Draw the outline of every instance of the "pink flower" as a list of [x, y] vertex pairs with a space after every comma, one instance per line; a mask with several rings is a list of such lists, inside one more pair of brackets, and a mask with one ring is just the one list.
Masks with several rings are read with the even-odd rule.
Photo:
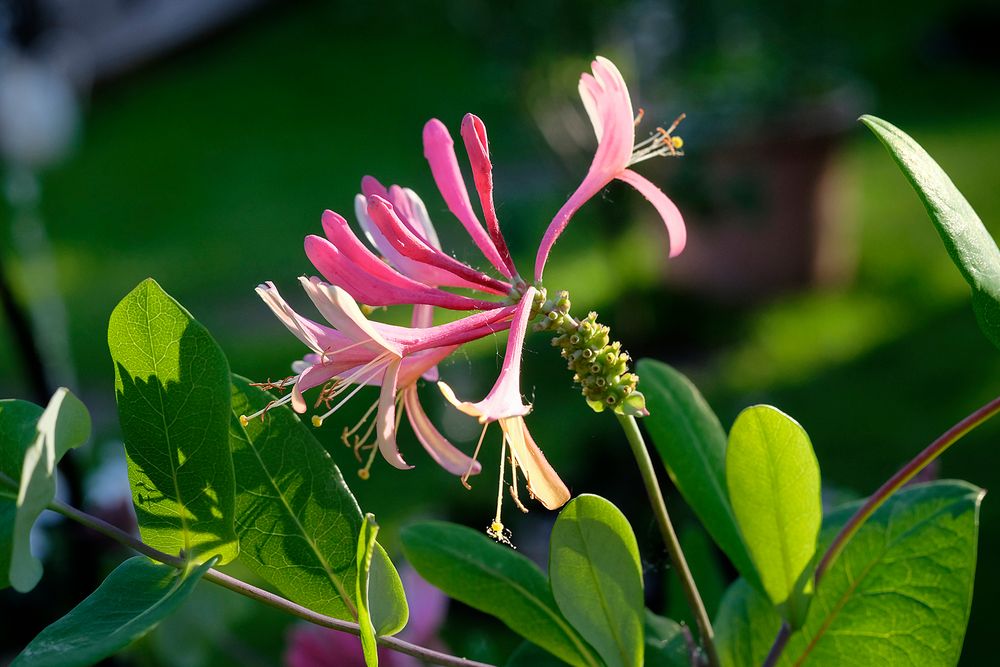
[[679, 120], [666, 130], [661, 129], [639, 144], [635, 144], [635, 127], [639, 119], [634, 118], [632, 106], [626, 85], [617, 67], [605, 58], [598, 56], [592, 63], [592, 74], [582, 73], [579, 85], [579, 92], [597, 137], [598, 145], [592, 164], [582, 183], [554, 217], [544, 235], [536, 256], [535, 269], [536, 282], [542, 279], [544, 267], [552, 247], [576, 211], [587, 201], [615, 179], [628, 183], [646, 197], [653, 205], [665, 223], [670, 241], [670, 257], [677, 256], [686, 244], [686, 232], [681, 214], [671, 200], [655, 185], [628, 167], [655, 156], [676, 155], [682, 144], [681, 138], [670, 135]]

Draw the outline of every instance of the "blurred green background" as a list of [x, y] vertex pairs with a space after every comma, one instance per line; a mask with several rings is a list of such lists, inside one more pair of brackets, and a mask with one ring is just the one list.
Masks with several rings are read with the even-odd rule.
[[[69, 158], [41, 176], [41, 213], [54, 248], [79, 392], [95, 417], [95, 440], [78, 456], [94, 506], [116, 496], [124, 473], [105, 330], [116, 301], [150, 275], [207, 326], [228, 354], [234, 371], [256, 379], [282, 376], [303, 351], [252, 292], [255, 284], [269, 279], [308, 314], [294, 279], [312, 271], [300, 244], [328, 207], [353, 219], [352, 200], [365, 173], [421, 192], [447, 249], [476, 262], [466, 237], [442, 204], [422, 155], [420, 131], [427, 118], [438, 117], [456, 134], [463, 113], [473, 110], [489, 127], [500, 219], [522, 273], [528, 273], [543, 228], [588, 168], [592, 143], [576, 94], [577, 79], [596, 52], [618, 61], [652, 128], [685, 111], [686, 158], [646, 163], [637, 169], [664, 187], [687, 216], [690, 247], [678, 262], [666, 263], [666, 237], [644, 199], [615, 184], [578, 214], [555, 250], [545, 278], [549, 289], [570, 289], [576, 313], [596, 310], [634, 357], [651, 356], [675, 365], [695, 379], [728, 428], [740, 408], [770, 402], [799, 420], [812, 436], [831, 501], [869, 493], [919, 449], [1000, 390], [1000, 355], [978, 334], [967, 290], [912, 192], [877, 141], [852, 120], [861, 113], [878, 114], [909, 132], [940, 162], [994, 233], [1000, 232], [1000, 52], [987, 27], [1000, 23], [1000, 11], [986, 3], [879, 3], [601, 2], [454, 2], [272, 3], [154, 62], [97, 84], [85, 105], [79, 141]], [[598, 492], [623, 507], [642, 543], [653, 610], [671, 606], [670, 575], [627, 448], [612, 418], [589, 412], [544, 336], [528, 337], [523, 390], [536, 407], [528, 425], [573, 492]], [[428, 460], [410, 434], [400, 440], [416, 470], [404, 473], [377, 462], [371, 481], [361, 482], [339, 435], [375, 398], [363, 394], [319, 432], [365, 509], [378, 515], [389, 552], [398, 554], [397, 529], [417, 517], [438, 516], [483, 528], [493, 515], [496, 450], [484, 454], [484, 476], [470, 492]], [[117, 660], [121, 665], [279, 664], [288, 619], [220, 591], [204, 590], [184, 611]], [[0, 633], [0, 664], [81, 598], [119, 556], [93, 537], [89, 557], [67, 548], [63, 530], [50, 529], [46, 581], [29, 596], [0, 592]], [[999, 620], [1000, 575], [988, 566], [1000, 543], [1000, 512], [990, 494], [983, 503], [979, 574], [962, 664], [986, 664], [992, 655], [991, 629]], [[1000, 483], [999, 422], [975, 431], [945, 456], [935, 473], [992, 488]], [[442, 636], [457, 654], [500, 662], [517, 642], [502, 625], [456, 605]], [[462, 396], [484, 394], [494, 380], [504, 346], [501, 338], [471, 345], [441, 370]], [[523, 552], [542, 559], [552, 516], [535, 506], [529, 515], [506, 517]], [[0, 395], [33, 398], [7, 327], [0, 341]], [[447, 412], [433, 385], [422, 390], [429, 413], [448, 435], [471, 449], [479, 430], [470, 421]], [[10, 207], [0, 217], [5, 262], [16, 290], [25, 267], [8, 246]], [[694, 527], [674, 493], [669, 496], [682, 522]]]

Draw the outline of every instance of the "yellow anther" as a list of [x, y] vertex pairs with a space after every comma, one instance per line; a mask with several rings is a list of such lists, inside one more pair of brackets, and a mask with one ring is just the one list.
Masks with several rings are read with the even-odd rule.
[[311, 419], [312, 425], [316, 428], [322, 427], [323, 420], [319, 415], [313, 415]]
[[242, 426], [244, 427], [248, 426], [249, 422], [248, 416], [244, 415], [240, 415], [239, 420]]
[[682, 137], [678, 136], [673, 136], [670, 140], [672, 145], [674, 149], [680, 149], [684, 146], [684, 141]]
[[364, 480], [368, 480], [370, 476], [370, 471], [366, 468], [358, 469], [358, 475], [360, 479]]
[[504, 531], [504, 526], [501, 522], [495, 521], [490, 525], [490, 532], [495, 535], [502, 535]]

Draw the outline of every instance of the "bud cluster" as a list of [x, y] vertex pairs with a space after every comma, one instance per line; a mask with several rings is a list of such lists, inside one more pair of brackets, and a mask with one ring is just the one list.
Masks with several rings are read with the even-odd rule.
[[632, 416], [643, 416], [647, 414], [643, 395], [635, 389], [640, 378], [629, 370], [630, 356], [621, 349], [621, 342], [610, 340], [610, 328], [597, 322], [597, 313], [591, 312], [583, 319], [578, 321], [569, 314], [571, 302], [567, 291], [559, 291], [553, 299], [548, 299], [544, 289], [539, 289], [535, 306], [542, 319], [533, 325], [534, 331], [549, 331], [556, 335], [552, 342], [553, 346], [559, 347], [569, 369], [574, 372], [573, 380], [582, 386], [582, 392], [589, 406], [598, 413], [609, 408], [617, 413]]

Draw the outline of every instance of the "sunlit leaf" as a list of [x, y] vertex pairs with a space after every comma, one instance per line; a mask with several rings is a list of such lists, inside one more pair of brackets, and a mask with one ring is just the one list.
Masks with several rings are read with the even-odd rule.
[[82, 445], [90, 437], [91, 421], [89, 413], [83, 404], [66, 388], [60, 388], [55, 393], [37, 423], [37, 435], [34, 442], [25, 450], [16, 505], [9, 575], [10, 584], [21, 593], [33, 589], [42, 576], [42, 563], [30, 551], [30, 534], [36, 520], [56, 497], [56, 464], [68, 450]]
[[626, 518], [612, 503], [598, 496], [585, 494], [574, 498], [562, 509], [553, 527], [550, 545], [549, 573], [553, 595], [564, 616], [595, 649], [608, 667], [637, 667], [643, 664], [644, 645], [643, 636], [644, 614], [642, 568], [635, 536]]
[[11, 667], [86, 667], [111, 656], [152, 629], [163, 619], [176, 610], [215, 561], [206, 562], [185, 573], [166, 565], [154, 563], [145, 557], [133, 557], [123, 563], [108, 576], [98, 589], [63, 617], [43, 630], [11, 663]]
[[[917, 667], [947, 667], [957, 665], [969, 616], [976, 561], [979, 505], [984, 491], [965, 482], [945, 481], [908, 487], [898, 492], [870, 517], [826, 573], [817, 588], [803, 628], [792, 635], [779, 665], [817, 664], [899, 665]], [[719, 652], [725, 667], [750, 667], [762, 664], [782, 621], [765, 596], [740, 580], [728, 590], [715, 623]], [[820, 547], [825, 549], [859, 505], [853, 504], [833, 512], [825, 520]]]
[[0, 400], [0, 472], [6, 479], [0, 485], [0, 590], [10, 585], [9, 574], [14, 538], [15, 517], [17, 513], [16, 501], [24, 454], [34, 441], [37, 435], [37, 423], [43, 412], [42, 408], [30, 402], [11, 399]]
[[234, 473], [229, 447], [230, 387], [228, 361], [208, 332], [151, 278], [142, 282], [117, 305], [110, 318], [108, 340], [115, 371], [119, 418], [124, 439], [133, 500], [143, 541], [162, 551], [200, 559], [218, 555], [224, 564], [239, 554], [234, 529]]
[[500, 619], [516, 633], [568, 663], [579, 667], [600, 665], [599, 659], [560, 612], [544, 574], [530, 561], [508, 547], [497, 544], [485, 535], [467, 527], [443, 522], [419, 522], [405, 527], [401, 534], [406, 558], [423, 578], [453, 598]]
[[[236, 529], [239, 536], [242, 561], [259, 576], [273, 584], [286, 597], [314, 611], [346, 620], [357, 620], [356, 588], [358, 540], [362, 524], [362, 513], [332, 458], [293, 412], [283, 405], [269, 411], [263, 419], [249, 420], [244, 428], [237, 417], [259, 411], [274, 399], [239, 375], [233, 377], [232, 393], [231, 448], [236, 471]], [[399, 576], [380, 545], [376, 545], [371, 566], [369, 592], [373, 622], [379, 635], [392, 635], [406, 624], [407, 608]]]
[[944, 243], [949, 255], [972, 290], [973, 307], [981, 329], [995, 346], [1000, 347], [1000, 250], [974, 210], [949, 177], [921, 146], [903, 131], [884, 120], [866, 114], [860, 119], [882, 142], [919, 196]]
[[807, 434], [797, 422], [775, 408], [768, 406], [753, 406], [743, 411], [737, 418], [730, 432], [726, 461], [727, 484], [737, 522], [766, 593], [793, 627], [799, 627], [805, 615], [811, 590], [811, 574], [822, 517], [819, 465]]
[[378, 667], [378, 647], [376, 641], [376, 634], [369, 611], [368, 589], [369, 585], [369, 573], [372, 561], [372, 554], [375, 549], [378, 526], [374, 520], [374, 515], [367, 513], [362, 523], [360, 535], [358, 539], [357, 559], [356, 597], [360, 630], [360, 635], [365, 662], [367, 667]]
[[717, 417], [695, 386], [683, 375], [666, 364], [650, 359], [642, 359], [637, 366], [650, 415], [643, 421], [671, 479], [714, 540], [744, 577], [756, 579], [756, 572], [739, 532], [730, 502], [725, 478], [726, 434]]

